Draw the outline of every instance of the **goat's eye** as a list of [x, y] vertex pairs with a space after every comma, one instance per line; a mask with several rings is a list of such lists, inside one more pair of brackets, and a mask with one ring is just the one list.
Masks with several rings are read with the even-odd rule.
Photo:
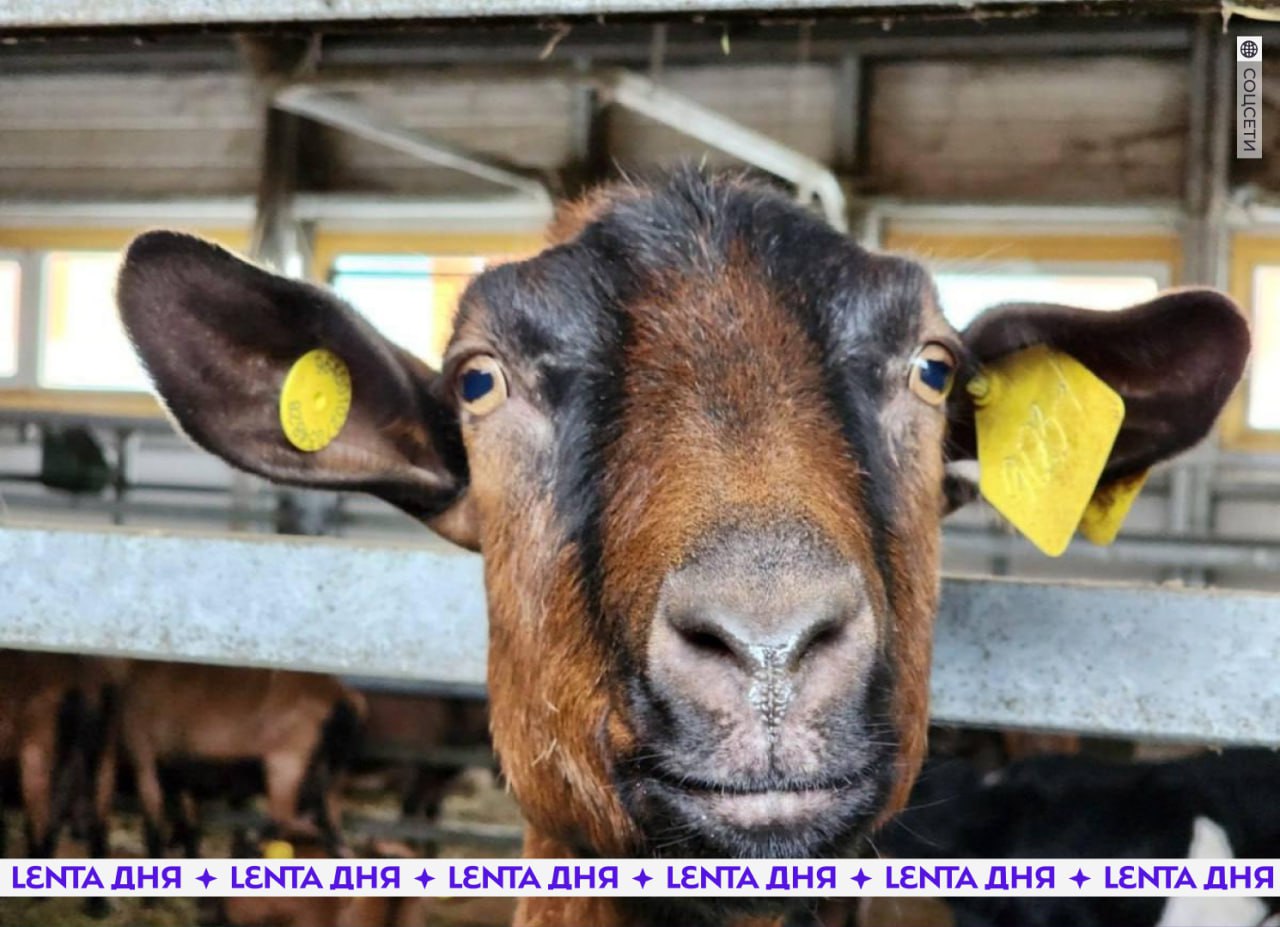
[[500, 363], [491, 355], [476, 355], [463, 363], [457, 375], [456, 384], [457, 393], [462, 406], [473, 415], [485, 415], [500, 406], [508, 396], [507, 382]]
[[919, 398], [932, 405], [941, 405], [948, 395], [954, 379], [957, 363], [953, 353], [941, 343], [931, 342], [922, 346], [912, 359], [909, 377], [909, 387]]

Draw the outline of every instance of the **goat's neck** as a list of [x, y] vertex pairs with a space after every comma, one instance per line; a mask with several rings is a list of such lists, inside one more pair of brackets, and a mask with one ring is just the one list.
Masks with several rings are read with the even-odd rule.
[[[513, 927], [672, 927], [671, 909], [621, 898], [565, 897], [530, 897], [519, 899]], [[579, 859], [569, 847], [528, 827], [525, 834], [523, 855], [527, 858]], [[780, 927], [781, 920], [769, 918], [742, 918], [716, 927]]]

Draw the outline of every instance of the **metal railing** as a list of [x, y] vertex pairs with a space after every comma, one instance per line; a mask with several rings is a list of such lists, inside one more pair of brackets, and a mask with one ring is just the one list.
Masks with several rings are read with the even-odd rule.
[[[484, 685], [487, 623], [479, 557], [450, 549], [243, 536], [190, 536], [116, 530], [94, 531], [0, 528], [0, 646], [196, 662], [289, 668], [428, 682], [465, 689]], [[1280, 685], [1274, 668], [1280, 648], [1280, 596], [1251, 592], [1166, 587], [952, 578], [945, 580], [935, 636], [932, 714], [940, 722], [990, 727], [1022, 727], [1154, 740], [1280, 745]]]

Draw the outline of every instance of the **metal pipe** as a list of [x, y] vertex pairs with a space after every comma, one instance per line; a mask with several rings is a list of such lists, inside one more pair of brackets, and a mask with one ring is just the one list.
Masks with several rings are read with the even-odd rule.
[[843, 57], [836, 71], [836, 110], [834, 114], [835, 162], [837, 169], [846, 175], [854, 174], [861, 165], [865, 130], [864, 111], [866, 104], [864, 73], [864, 63], [860, 57], [850, 54]]
[[345, 228], [352, 223], [373, 225], [382, 228], [392, 225], [414, 224], [419, 227], [429, 222], [435, 229], [440, 222], [461, 225], [483, 225], [509, 232], [513, 227], [540, 230], [552, 218], [553, 208], [549, 198], [534, 199], [522, 194], [465, 200], [398, 196], [394, 199], [349, 194], [312, 193], [296, 195], [294, 213], [299, 219], [320, 222], [343, 222]]
[[1149, 227], [1164, 230], [1176, 228], [1185, 220], [1185, 205], [1173, 200], [1142, 201], [1118, 205], [1114, 203], [1000, 203], [907, 201], [890, 197], [869, 197], [866, 201], [878, 211], [884, 219], [895, 223], [918, 222], [924, 224], [950, 223], [967, 225], [990, 224], [1006, 228], [1011, 224], [1028, 226], [1081, 227], [1098, 236], [1132, 234], [1134, 227]]
[[[0, 600], [0, 647], [73, 652], [482, 684], [485, 678], [487, 613], [479, 557], [446, 549], [272, 538], [166, 536], [160, 533], [2, 528], [0, 532], [0, 571], [7, 581]], [[944, 579], [935, 636], [932, 694], [935, 718], [955, 723], [1072, 730], [1102, 735], [1213, 742], [1280, 744], [1280, 681], [1274, 671], [1274, 655], [1280, 648], [1280, 596], [1251, 592], [1082, 583]], [[1279, 561], [1273, 555], [1253, 565], [1273, 570]]]
[[39, 200], [33, 199], [0, 198], [0, 220], [6, 227], [47, 226], [54, 223], [79, 226], [116, 228], [120, 226], [158, 222], [245, 226], [252, 222], [254, 214], [253, 198], [245, 197], [194, 197], [136, 200], [110, 199]]
[[841, 231], [847, 231], [847, 207], [844, 193], [835, 174], [824, 165], [779, 142], [646, 78], [624, 71], [599, 72], [592, 78], [603, 94], [615, 103], [792, 183], [803, 202], [816, 196], [830, 225]]
[[[850, 9], [850, 0], [244, 0], [231, 4], [212, 4], [205, 0], [10, 0], [0, 8], [0, 27], [53, 28], [190, 24], [339, 22], [350, 21], [386, 23], [430, 19], [462, 19], [474, 17], [595, 17], [610, 14], [650, 14], [753, 13]], [[945, 5], [969, 12], [972, 2], [941, 3], [937, 0], [860, 0], [852, 6], [881, 13], [913, 8], [933, 9]], [[985, 0], [989, 15], [1005, 10], [1020, 16], [1027, 0]], [[1046, 8], [1076, 6], [1079, 0], [1035, 0], [1033, 5]], [[1095, 0], [1094, 6], [1122, 11], [1132, 0]]]
[[[1189, 567], [1269, 570], [1280, 568], [1280, 539], [1265, 538], [1226, 539], [1203, 532], [1177, 537], [1123, 534], [1109, 549], [1081, 543], [1071, 546], [1059, 562], [1067, 565], [1102, 563], [1173, 569]], [[222, 525], [235, 512], [244, 521], [266, 525], [271, 519], [270, 505], [275, 497], [268, 488], [259, 488], [237, 503], [227, 485], [191, 485], [157, 482], [140, 482], [127, 485], [129, 497], [122, 510], [126, 520], [170, 519]], [[989, 528], [949, 525], [943, 530], [947, 546], [958, 553], [974, 550], [986, 556], [1035, 555], [1030, 545], [994, 526]], [[50, 511], [67, 511], [65, 498], [12, 491], [19, 487], [39, 483], [39, 476], [30, 473], [0, 472], [0, 485], [9, 484], [7, 499], [11, 513], [23, 513], [26, 518]], [[389, 511], [344, 512], [339, 515], [340, 526], [400, 532], [418, 538], [416, 526], [402, 515]], [[1219, 485], [1212, 490], [1216, 501], [1280, 503], [1280, 486], [1267, 482]], [[107, 498], [93, 497], [76, 499], [75, 510], [82, 515], [111, 515], [116, 504]], [[139, 493], [187, 494], [191, 500], [155, 501], [138, 497]], [[1168, 496], [1158, 484], [1144, 491], [1144, 497]], [[227, 497], [227, 505], [211, 504], [204, 500], [219, 496]]]
[[[469, 25], [450, 24], [447, 41], [438, 41], [435, 33], [416, 29], [325, 31], [322, 75], [335, 68], [361, 68], [365, 74], [402, 75], [417, 68], [451, 67], [450, 74], [525, 68], [535, 77], [557, 59], [583, 58], [602, 66], [629, 67], [652, 74], [655, 30], [661, 25], [668, 37], [661, 52], [664, 68], [704, 64], [719, 50], [705, 26], [672, 17], [656, 26], [634, 21], [578, 22], [556, 49], [551, 62], [545, 61], [546, 33], [525, 23]], [[1176, 53], [1188, 49], [1190, 30], [1179, 24], [1146, 25], [1130, 18], [1120, 30], [1106, 17], [1077, 21], [1049, 31], [1029, 20], [993, 18], [951, 19], [938, 24], [899, 18], [890, 32], [865, 17], [824, 19], [807, 45], [809, 62], [836, 65], [848, 54], [875, 60], [898, 58], [910, 61]], [[19, 74], [123, 72], [161, 74], [235, 71], [243, 64], [224, 35], [214, 32], [202, 35], [166, 34], [164, 41], [141, 48], [132, 34], [108, 33], [66, 39], [44, 36], [38, 41], [0, 45], [0, 69], [6, 76]], [[748, 33], [733, 38], [732, 61], [737, 64], [777, 64], [790, 58], [794, 44], [794, 21], [759, 18]]]
[[[553, 214], [549, 200], [535, 201], [526, 195], [502, 195], [488, 198], [460, 199], [398, 195], [394, 200], [363, 194], [323, 193], [295, 193], [292, 212], [298, 221], [358, 223], [384, 228], [391, 225], [451, 224], [458, 226], [484, 225], [507, 231], [516, 226], [522, 229], [541, 229]], [[50, 225], [118, 228], [151, 224], [190, 225], [198, 227], [249, 227], [254, 220], [254, 203], [251, 197], [180, 198], [176, 199], [118, 200], [45, 200], [0, 198], [0, 223], [7, 227], [46, 227]]]
[[[1233, 569], [1273, 573], [1280, 572], [1280, 544], [1275, 541], [1217, 539], [1198, 535], [1156, 536], [1125, 534], [1108, 547], [1100, 547], [1081, 541], [1073, 542], [1059, 562], [1070, 564], [1101, 564], [1130, 567], [1208, 570]], [[1039, 556], [1035, 549], [1020, 536], [997, 530], [949, 527], [944, 532], [944, 549], [959, 553], [995, 557], [1011, 557], [1017, 555]]]
[[[230, 506], [180, 505], [129, 499], [122, 510], [123, 524], [152, 520], [162, 520], [168, 522], [192, 522], [191, 530], [228, 523], [233, 511]], [[114, 502], [101, 497], [68, 497], [59, 509], [65, 512], [74, 511], [82, 520], [101, 515], [108, 521], [114, 514]], [[22, 517], [36, 523], [40, 515], [47, 516], [50, 507], [45, 500], [35, 500], [7, 492], [4, 499], [11, 518]], [[241, 513], [239, 517], [246, 526], [250, 524], [266, 529], [272, 525], [275, 517], [273, 511], [266, 509]]]
[[[1121, 31], [1099, 18], [1091, 29], [1089, 23], [1051, 31], [1028, 31], [1027, 24], [986, 20], [976, 27], [966, 21], [948, 21], [946, 32], [932, 31], [899, 21], [891, 32], [862, 22], [825, 21], [808, 45], [810, 62], [836, 64], [848, 54], [874, 61], [890, 59], [941, 60], [1172, 53], [1183, 51], [1190, 45], [1189, 31], [1185, 26], [1140, 27], [1131, 22]], [[550, 66], [539, 59], [546, 43], [542, 35], [515, 27], [502, 33], [490, 27], [481, 35], [453, 32], [451, 42], [425, 42], [411, 34], [326, 36], [322, 75], [334, 68], [360, 68], [365, 76], [390, 68], [450, 67], [449, 76], [479, 77], [496, 72], [509, 77], [513, 66], [532, 78], [542, 77]], [[557, 49], [557, 57], [585, 57], [599, 65], [652, 70], [653, 46], [651, 30], [611, 23], [607, 30], [580, 23]], [[777, 64], [791, 53], [793, 32], [766, 21], [758, 23], [751, 33], [733, 41], [732, 60], [739, 64]], [[705, 63], [717, 49], [704, 28], [692, 27], [681, 31], [679, 23], [670, 22], [663, 57], [664, 69]]]
[[458, 171], [515, 191], [536, 202], [551, 202], [546, 189], [541, 182], [459, 148], [397, 124], [393, 118], [367, 107], [341, 98], [307, 84], [294, 84], [281, 89], [273, 100], [277, 107], [354, 134], [437, 166]]
[[[1169, 230], [1183, 223], [1186, 213], [1179, 203], [1172, 201], [1147, 201], [1128, 204], [1032, 203], [991, 204], [906, 201], [890, 197], [866, 197], [859, 200], [888, 222], [941, 223], [1081, 227], [1096, 235], [1129, 234], [1138, 226]], [[188, 197], [173, 199], [103, 200], [48, 200], [0, 198], [0, 222], [6, 226], [46, 226], [52, 223], [81, 226], [184, 222], [196, 225], [248, 225], [253, 219], [253, 200], [248, 197]], [[550, 207], [521, 195], [471, 199], [452, 199], [398, 195], [394, 200], [362, 194], [308, 192], [295, 195], [294, 212], [297, 220], [357, 222], [370, 224], [420, 222], [538, 222], [550, 217]], [[1280, 224], [1280, 197], [1271, 206], [1258, 199], [1235, 204], [1232, 219], [1238, 224]]]

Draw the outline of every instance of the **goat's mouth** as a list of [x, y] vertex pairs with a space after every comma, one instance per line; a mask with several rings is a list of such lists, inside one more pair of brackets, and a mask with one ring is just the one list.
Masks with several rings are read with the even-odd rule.
[[671, 855], [777, 858], [821, 857], [848, 852], [873, 819], [879, 789], [861, 777], [758, 781], [720, 781], [653, 771], [646, 777], [631, 784], [631, 802], [656, 854]]
[[655, 782], [703, 808], [704, 812], [735, 826], [746, 828], [776, 828], [802, 824], [811, 817], [831, 811], [839, 805], [844, 793], [854, 784], [847, 780], [780, 781], [771, 783], [718, 782], [694, 778], [657, 775]]

